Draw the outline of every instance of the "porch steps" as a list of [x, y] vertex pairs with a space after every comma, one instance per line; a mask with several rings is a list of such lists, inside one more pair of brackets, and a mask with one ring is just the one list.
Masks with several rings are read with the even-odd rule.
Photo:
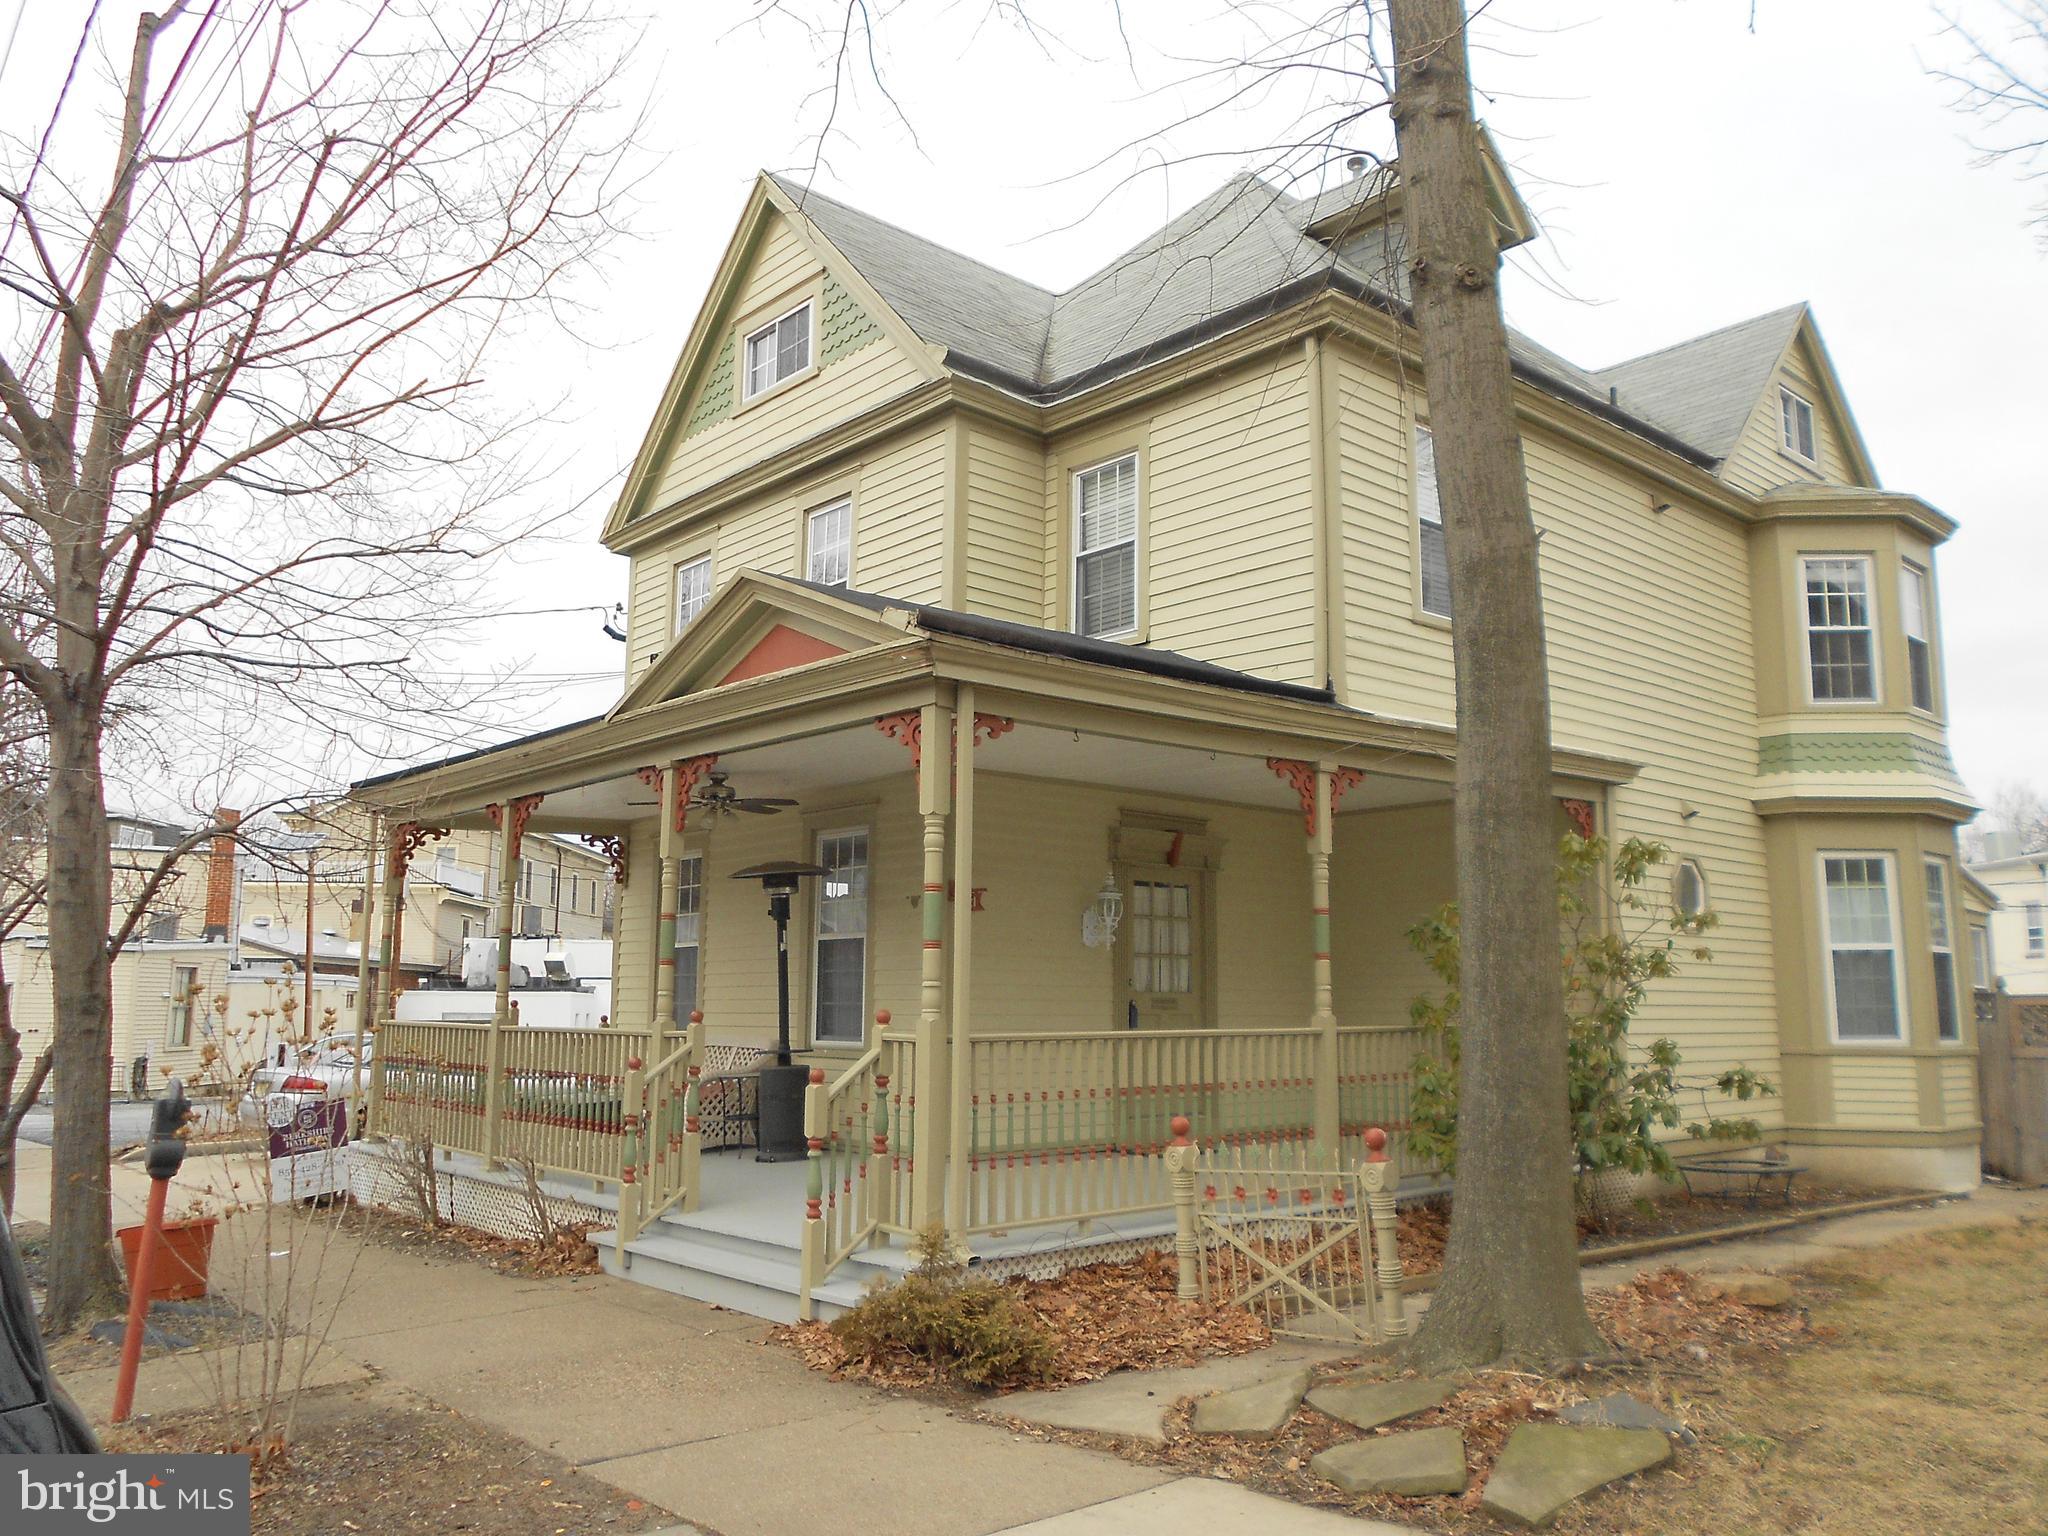
[[[669, 1211], [621, 1251], [616, 1230], [591, 1233], [603, 1270], [615, 1276], [774, 1322], [796, 1322], [800, 1271], [799, 1222], [792, 1218], [788, 1240], [766, 1229], [750, 1235]], [[902, 1248], [868, 1249], [848, 1258], [813, 1292], [814, 1316], [829, 1321], [856, 1304], [874, 1279], [896, 1280], [910, 1265]]]

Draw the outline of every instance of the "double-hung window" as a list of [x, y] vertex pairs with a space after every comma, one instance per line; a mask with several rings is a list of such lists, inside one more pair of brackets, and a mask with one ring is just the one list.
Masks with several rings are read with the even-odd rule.
[[1959, 1004], [1946, 865], [1939, 859], [1930, 858], [1925, 861], [1926, 888], [1930, 941], [1932, 950], [1938, 1039], [1955, 1042], [1961, 1038]]
[[1881, 1042], [1901, 1040], [1900, 990], [1890, 856], [1874, 854], [1823, 854], [1824, 913], [1835, 1039], [1845, 1042]]
[[1911, 702], [1914, 708], [1931, 712], [1934, 708], [1934, 693], [1928, 576], [1925, 570], [1910, 562], [1904, 562], [1900, 571], [1901, 624], [1906, 641]]
[[2026, 953], [2028, 958], [2041, 958], [2048, 950], [2048, 907], [2038, 903], [2026, 904], [2024, 916]]
[[1419, 424], [1415, 427], [1413, 445], [1414, 483], [1420, 604], [1423, 612], [1446, 618], [1451, 617], [1451, 595], [1445, 535], [1431, 429]]
[[750, 399], [801, 373], [810, 367], [812, 355], [812, 304], [808, 300], [746, 336], [744, 397]]
[[1802, 562], [1811, 696], [1814, 701], [1875, 702], [1877, 695], [1871, 591], [1871, 561], [1863, 556], [1806, 557]]
[[710, 604], [712, 588], [712, 562], [709, 556], [676, 565], [674, 577], [675, 615], [675, 632], [679, 634]]
[[815, 584], [845, 588], [850, 584], [850, 562], [852, 503], [850, 498], [841, 498], [809, 511], [806, 521], [807, 578]]
[[192, 1024], [198, 986], [196, 966], [175, 966], [173, 976], [166, 1040], [168, 1045], [175, 1047], [188, 1047], [192, 1042]]
[[1971, 951], [1973, 967], [1973, 983], [1976, 988], [1988, 990], [1995, 984], [1990, 937], [1988, 927], [1982, 924], [1972, 924], [1970, 928]]
[[1074, 629], [1080, 634], [1101, 638], [1127, 637], [1138, 629], [1138, 455], [1128, 454], [1077, 473], [1074, 477], [1075, 518]]
[[869, 838], [865, 828], [821, 832], [816, 839], [816, 862], [827, 871], [819, 882], [814, 973], [813, 1040], [820, 1045], [859, 1045], [863, 1038], [868, 904]]
[[690, 1012], [698, 1006], [703, 915], [702, 904], [704, 869], [701, 854], [690, 854], [678, 859], [678, 882], [675, 894], [674, 991], [674, 1022], [679, 1028], [687, 1023]]
[[1781, 444], [1787, 452], [1808, 463], [1817, 462], [1813, 409], [1812, 404], [1788, 388], [1780, 386]]

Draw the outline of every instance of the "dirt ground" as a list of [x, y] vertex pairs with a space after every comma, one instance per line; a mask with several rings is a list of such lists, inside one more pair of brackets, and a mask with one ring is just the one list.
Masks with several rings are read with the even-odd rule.
[[[494, 1536], [627, 1536], [676, 1524], [672, 1513], [626, 1495], [543, 1452], [421, 1397], [384, 1383], [312, 1390], [301, 1399], [290, 1460], [258, 1481], [253, 1531], [308, 1536], [448, 1536], [479, 1531]], [[219, 1426], [207, 1412], [176, 1416], [110, 1436], [107, 1450], [219, 1451]]]

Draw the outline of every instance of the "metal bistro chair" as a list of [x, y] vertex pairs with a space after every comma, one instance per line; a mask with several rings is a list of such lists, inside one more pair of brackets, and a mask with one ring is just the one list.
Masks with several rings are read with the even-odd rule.
[[763, 1047], [725, 1043], [706, 1045], [699, 1092], [699, 1119], [703, 1151], [734, 1150], [758, 1144], [759, 1102], [759, 1070], [774, 1058], [774, 1052]]

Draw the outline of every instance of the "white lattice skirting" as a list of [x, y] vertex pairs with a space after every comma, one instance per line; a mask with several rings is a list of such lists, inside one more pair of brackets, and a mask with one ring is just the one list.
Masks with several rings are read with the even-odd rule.
[[[536, 1239], [529, 1204], [518, 1172], [436, 1162], [436, 1194], [440, 1215], [446, 1221], [516, 1241]], [[420, 1215], [399, 1148], [379, 1143], [355, 1143], [348, 1150], [348, 1176], [351, 1195], [361, 1203], [416, 1216]], [[550, 1219], [561, 1226], [611, 1228], [615, 1219], [608, 1209], [544, 1187], [542, 1192]]]

